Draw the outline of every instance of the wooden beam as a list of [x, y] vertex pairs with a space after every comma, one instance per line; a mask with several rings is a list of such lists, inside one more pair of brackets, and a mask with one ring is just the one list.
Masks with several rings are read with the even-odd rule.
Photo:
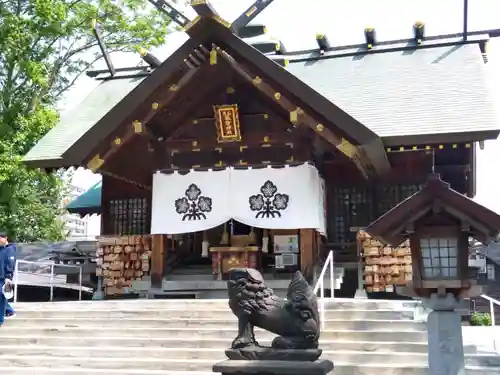
[[95, 37], [97, 41], [103, 57], [105, 61], [108, 68], [108, 70], [111, 76], [113, 76], [116, 74], [116, 70], [112, 62], [110, 55], [104, 42], [100, 34], [100, 26], [95, 19], [92, 22], [93, 26], [92, 29], [94, 36]]
[[275, 0], [257, 0], [238, 17], [236, 19], [231, 25], [232, 29], [238, 34], [246, 26], [256, 17], [268, 6]]
[[[193, 32], [193, 27], [199, 22], [204, 19], [211, 19], [217, 22], [227, 28], [231, 28], [231, 23], [221, 17], [215, 10], [211, 4], [209, 0], [191, 0], [190, 4], [195, 11], [198, 15], [184, 27], [184, 31], [192, 38], [196, 38], [196, 33]], [[230, 32], [233, 32], [232, 28]]]
[[450, 206], [450, 205], [443, 204], [443, 209], [462, 221], [462, 222], [466, 222], [475, 229], [488, 237], [492, 237], [492, 232], [486, 226], [469, 216], [461, 212], [460, 210]]
[[164, 0], [149, 0], [150, 3], [154, 5], [157, 9], [165, 14], [173, 21], [182, 27], [184, 27], [190, 22], [187, 17]]
[[395, 229], [391, 230], [389, 236], [393, 238], [403, 235], [403, 237], [406, 233], [405, 232], [406, 228], [409, 224], [414, 225], [416, 221], [417, 221], [422, 218], [429, 213], [432, 209], [432, 207], [424, 207], [423, 209], [411, 215], [411, 219], [407, 223], [406, 221], [403, 223], [397, 226]]
[[164, 143], [164, 146], [171, 151], [176, 150], [179, 152], [191, 151], [196, 152], [202, 150], [212, 150], [221, 148], [225, 149], [234, 148], [263, 147], [269, 147], [275, 145], [286, 145], [293, 148], [294, 144], [297, 143], [297, 138], [291, 133], [273, 133], [253, 134], [244, 135], [241, 142], [231, 142], [223, 144], [218, 143], [216, 139], [194, 138], [168, 141]]
[[297, 149], [286, 145], [278, 145], [276, 146], [253, 148], [223, 148], [207, 150], [180, 152], [177, 150], [171, 150], [171, 160], [172, 164], [165, 167], [171, 169], [210, 168], [228, 166], [239, 166], [256, 165], [293, 164], [300, 161], [308, 161], [301, 156], [306, 153], [302, 148]]
[[378, 137], [365, 144], [359, 146], [359, 152], [365, 156], [364, 159], [369, 161], [369, 167], [373, 169], [375, 173], [380, 176], [384, 176], [388, 174], [392, 169], [391, 165], [388, 159], [382, 140]]
[[300, 242], [300, 270], [306, 280], [310, 283], [314, 283], [315, 263], [317, 250], [316, 247], [316, 231], [313, 229], [300, 229], [300, 236], [299, 234]]
[[105, 176], [108, 176], [113, 178], [127, 183], [148, 191], [151, 191], [151, 186], [148, 186], [137, 181], [130, 179], [127, 178], [106, 170], [100, 170], [100, 172], [99, 173]]
[[[240, 112], [239, 116], [240, 120], [255, 118], [264, 118], [265, 115], [266, 117], [266, 113], [251, 113], [241, 114]], [[194, 118], [194, 120], [192, 121], [203, 122], [215, 122], [215, 117], [211, 116], [213, 117], [200, 117]]]
[[297, 106], [283, 94], [273, 89], [271, 85], [264, 81], [261, 77], [251, 74], [250, 71], [234, 60], [234, 58], [220, 48], [216, 46], [216, 50], [227, 63], [246, 80], [250, 82], [264, 95], [277, 103], [290, 114], [290, 122], [295, 126], [302, 124], [306, 125], [325, 139], [329, 143], [335, 147], [351, 159], [352, 159], [366, 179], [372, 173], [367, 169], [369, 162], [361, 152], [358, 147], [353, 145], [346, 139], [338, 136], [322, 123], [307, 113], [301, 108]]
[[[242, 135], [246, 136], [258, 133], [265, 135], [268, 133], [276, 133], [281, 130], [285, 132], [287, 128], [284, 126], [290, 126], [283, 122], [281, 117], [273, 114], [273, 120], [269, 120], [270, 116], [267, 114], [261, 113], [263, 114], [246, 114], [239, 116]], [[202, 139], [211, 137], [214, 133], [215, 127], [215, 118], [211, 117], [195, 117], [184, 120], [183, 125], [179, 126], [167, 139], [173, 141], [184, 138]]]
[[141, 134], [145, 132], [145, 125], [175, 97], [181, 89], [185, 88], [188, 84], [197, 74], [202, 68], [198, 67], [193, 69], [189, 69], [178, 81], [177, 83], [169, 85], [167, 92], [162, 92], [157, 95], [157, 99], [148, 103], [149, 109], [145, 111], [145, 115], [141, 118], [132, 121], [126, 129], [122, 136], [117, 136], [111, 140], [111, 144], [106, 147], [106, 151], [102, 155], [99, 153], [94, 156], [87, 165], [88, 169], [95, 173], [99, 171], [105, 163], [110, 158], [124, 145], [130, 141], [136, 134]]
[[213, 7], [209, 0], [192, 0], [190, 4], [191, 6], [200, 17], [207, 17], [211, 18], [219, 16], [220, 17]]

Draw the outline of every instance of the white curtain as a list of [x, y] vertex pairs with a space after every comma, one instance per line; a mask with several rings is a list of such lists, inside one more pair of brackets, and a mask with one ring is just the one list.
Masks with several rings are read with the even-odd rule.
[[152, 234], [174, 234], [201, 231], [220, 225], [232, 218], [249, 226], [267, 229], [317, 229], [321, 234], [325, 233], [324, 184], [315, 167], [308, 164], [297, 166], [286, 166], [281, 168], [241, 169], [228, 168], [222, 171], [192, 171], [185, 175], [156, 173], [153, 177]]
[[236, 220], [250, 226], [271, 229], [304, 229], [309, 228], [324, 232], [323, 203], [321, 196], [321, 179], [315, 167], [308, 164], [297, 166], [286, 166], [282, 168], [274, 168], [270, 167], [259, 169], [233, 170], [231, 174], [231, 203], [232, 217]]
[[168, 174], [158, 172], [153, 176], [151, 234], [176, 234], [201, 231], [209, 229], [220, 225], [231, 219], [229, 205], [230, 169], [218, 171], [192, 171], [184, 175], [178, 173]]

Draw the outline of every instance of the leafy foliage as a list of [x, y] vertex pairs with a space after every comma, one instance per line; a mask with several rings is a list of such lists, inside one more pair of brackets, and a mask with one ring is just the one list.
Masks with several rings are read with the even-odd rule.
[[101, 55], [91, 29], [92, 20], [96, 20], [101, 26], [100, 32], [110, 52], [135, 50], [139, 46], [147, 47], [161, 45], [167, 32], [168, 19], [151, 6], [147, 0], [0, 0], [0, 228], [8, 231], [10, 236], [19, 241], [48, 240], [59, 240], [65, 236], [62, 224], [59, 219], [64, 188], [59, 173], [48, 175], [40, 171], [27, 169], [22, 163], [22, 157], [57, 123], [58, 115], [56, 105], [61, 96]]
[[480, 313], [474, 312], [473, 314], [472, 312], [470, 324], [473, 326], [491, 326], [492, 322], [491, 315], [487, 313]]

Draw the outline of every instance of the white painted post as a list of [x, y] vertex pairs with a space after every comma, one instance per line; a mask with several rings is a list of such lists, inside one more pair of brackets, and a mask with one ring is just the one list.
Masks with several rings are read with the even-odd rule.
[[495, 317], [494, 304], [492, 300], [490, 298], [489, 303], [490, 310], [491, 324], [491, 328], [493, 340], [493, 347], [495, 352], [499, 352], [497, 350], [495, 331], [496, 320]]
[[333, 299], [335, 294], [334, 275], [334, 256], [333, 251], [330, 251], [329, 257], [330, 275], [330, 286], [331, 294], [330, 298]]
[[321, 310], [320, 312], [320, 316], [322, 328], [323, 330], [325, 326], [325, 313], [324, 298], [325, 300], [324, 291], [324, 275], [323, 273], [320, 282], [320, 297], [321, 301], [320, 308]]
[[490, 300], [489, 302], [490, 306], [491, 325], [494, 326], [496, 325], [494, 309], [494, 305], [493, 301]]

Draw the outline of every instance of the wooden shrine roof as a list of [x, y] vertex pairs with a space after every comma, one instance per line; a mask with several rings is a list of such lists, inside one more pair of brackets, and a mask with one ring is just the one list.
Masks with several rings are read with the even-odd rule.
[[476, 39], [471, 38], [471, 44], [453, 45], [444, 45], [410, 51], [406, 50], [389, 50], [385, 52], [356, 57], [348, 54], [349, 50], [339, 51], [336, 57], [314, 61], [293, 62], [292, 55], [287, 70], [343, 109], [381, 137], [385, 146], [408, 144], [472, 141], [498, 137], [500, 129], [500, 119], [496, 110], [492, 87], [489, 83], [488, 67], [482, 60], [481, 51]]
[[[175, 78], [186, 56], [203, 41], [213, 38], [224, 41], [225, 47], [240, 60], [263, 76], [302, 99], [305, 105], [317, 111], [334, 124], [342, 135], [356, 145], [373, 145], [369, 152], [380, 151], [382, 141], [385, 146], [427, 143], [473, 141], [497, 138], [500, 127], [479, 45], [488, 35], [470, 37], [465, 45], [460, 39], [425, 40], [418, 49], [408, 47], [408, 43], [386, 43], [373, 53], [360, 53], [360, 46], [351, 46], [332, 51], [327, 58], [318, 58], [316, 52], [284, 54], [290, 63], [284, 68], [274, 63], [270, 57], [262, 54], [215, 21], [205, 20], [191, 30], [189, 39], [147, 78], [116, 78], [102, 83], [75, 109], [62, 116], [60, 123], [45, 136], [25, 157], [26, 163], [38, 167], [62, 167], [81, 164], [96, 143], [103, 141], [115, 129], [154, 92]], [[197, 33], [195, 29], [205, 22], [211, 22], [215, 26]]]
[[[73, 135], [78, 133], [79, 137], [68, 142], [62, 142], [62, 148], [53, 147], [53, 156], [46, 155], [40, 156], [48, 149], [47, 145], [57, 143], [50, 140], [61, 135], [67, 124], [61, 123], [25, 156], [25, 161], [33, 166], [46, 167], [81, 165], [84, 160], [88, 161], [89, 151], [112, 134], [119, 127], [126, 122], [132, 122], [136, 118], [146, 117], [145, 101], [148, 105], [147, 112], [151, 112], [151, 105], [160, 90], [173, 84], [181, 86], [180, 81], [188, 82], [192, 78], [203, 73], [203, 67], [197, 72], [188, 72], [185, 61], [187, 56], [203, 43], [217, 43], [228, 50], [229, 54], [246, 65], [255, 77], [262, 78], [262, 82], [271, 82], [275, 90], [287, 96], [309, 116], [309, 113], [316, 113], [314, 127], [318, 126], [326, 137], [334, 134], [356, 146], [367, 146], [366, 153], [375, 152], [384, 154], [382, 143], [377, 135], [299, 79], [239, 38], [229, 29], [216, 20], [209, 18], [203, 18], [190, 29], [190, 38], [158, 68], [154, 70], [150, 76], [138, 84], [120, 101], [92, 126], [87, 126], [91, 121], [86, 120], [79, 130], [74, 130]], [[98, 92], [90, 95], [88, 100], [96, 100]], [[80, 108], [87, 104], [83, 102]]]
[[482, 242], [487, 243], [498, 236], [500, 232], [500, 215], [492, 211], [455, 190], [451, 189], [450, 184], [440, 179], [439, 174], [431, 174], [426, 182], [419, 191], [403, 201], [373, 222], [365, 230], [371, 235], [392, 246], [397, 246], [405, 240], [405, 231], [410, 224], [422, 218], [430, 212], [437, 209], [442, 210], [453, 217], [462, 221], [470, 226], [471, 236]]
[[49, 131], [28, 153], [24, 159], [28, 164], [45, 168], [54, 167], [64, 167], [74, 165], [64, 157], [65, 152], [73, 146], [81, 137], [99, 124], [100, 119], [105, 118], [106, 114], [142, 82], [146, 77], [140, 77], [136, 78], [128, 78], [105, 81], [101, 83], [74, 108], [62, 114], [60, 119], [56, 126]]

